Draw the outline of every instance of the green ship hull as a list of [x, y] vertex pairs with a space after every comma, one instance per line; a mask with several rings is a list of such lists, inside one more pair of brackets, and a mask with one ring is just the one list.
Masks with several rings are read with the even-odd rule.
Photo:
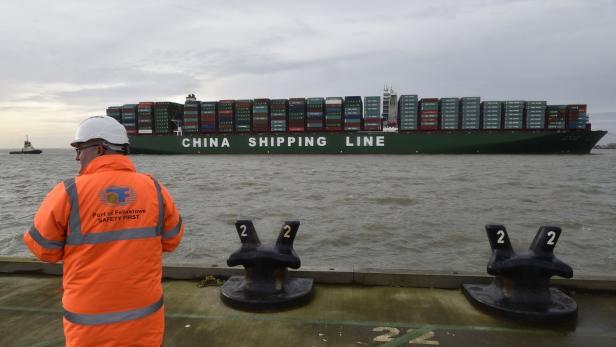
[[445, 131], [400, 133], [394, 132], [346, 132], [334, 133], [312, 132], [293, 133], [199, 134], [187, 134], [180, 136], [167, 134], [161, 135], [130, 135], [131, 152], [137, 154], [477, 154], [559, 154], [564, 153], [587, 154], [607, 132], [599, 130], [591, 131], [586, 130], [534, 131]]

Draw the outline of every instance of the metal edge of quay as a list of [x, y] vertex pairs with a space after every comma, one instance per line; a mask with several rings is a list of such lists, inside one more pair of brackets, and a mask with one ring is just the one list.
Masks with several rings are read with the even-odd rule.
[[[309, 277], [314, 279], [316, 283], [325, 284], [382, 286], [426, 288], [451, 289], [459, 289], [464, 283], [490, 283], [493, 277], [486, 274], [457, 272], [417, 271], [407, 270], [342, 267], [340, 268], [307, 268], [303, 270], [290, 270], [289, 274], [294, 277]], [[163, 266], [163, 278], [174, 280], [195, 280], [202, 279], [209, 275], [225, 279], [231, 276], [240, 276], [244, 274], [244, 269], [240, 268], [216, 267], [203, 267], [192, 265], [173, 264]], [[30, 258], [6, 257], [0, 257], [0, 274], [62, 275], [62, 264], [49, 264]], [[550, 285], [583, 292], [616, 292], [616, 276], [581, 276], [570, 279], [552, 279]]]

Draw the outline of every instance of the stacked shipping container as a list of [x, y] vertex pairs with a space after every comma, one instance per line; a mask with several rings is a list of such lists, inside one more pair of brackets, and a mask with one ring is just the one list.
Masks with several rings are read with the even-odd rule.
[[330, 131], [341, 131], [343, 126], [342, 120], [343, 112], [343, 98], [339, 97], [327, 97], [325, 101], [325, 130]]
[[122, 123], [122, 106], [111, 106], [106, 109], [106, 115], [115, 119], [120, 123]]
[[170, 120], [168, 109], [169, 108], [165, 106], [170, 102], [155, 102], [154, 107], [154, 127], [153, 132], [156, 134], [165, 134], [170, 132], [171, 128], [169, 124]]
[[270, 123], [271, 131], [276, 132], [283, 132], [287, 131], [288, 107], [288, 99], [272, 99], [271, 102], [271, 110], [270, 117], [271, 121]]
[[122, 123], [126, 129], [128, 134], [137, 134], [137, 104], [126, 104], [122, 106]]
[[550, 129], [564, 129], [565, 127], [566, 105], [549, 105], [546, 112], [547, 128]]
[[306, 128], [306, 98], [290, 98], [289, 101], [289, 131], [304, 131]]
[[139, 102], [137, 109], [137, 129], [139, 134], [153, 134], [153, 120], [154, 102]]
[[259, 132], [268, 132], [270, 129], [269, 123], [270, 103], [270, 99], [264, 98], [262, 99], [255, 99], [253, 104], [252, 111], [252, 131]]
[[501, 129], [502, 125], [502, 103], [499, 101], [485, 101], [481, 103], [481, 116], [483, 120], [482, 123], [483, 129]]
[[463, 97], [460, 99], [461, 119], [461, 129], [480, 129], [480, 97]]
[[209, 102], [200, 102], [200, 133], [209, 133], [216, 132], [217, 128], [217, 114], [218, 102], [207, 101]]
[[369, 131], [380, 131], [382, 127], [381, 116], [381, 101], [380, 96], [365, 96], [364, 99], [363, 129]]
[[504, 122], [503, 127], [505, 129], [523, 129], [523, 118], [525, 103], [524, 101], [503, 101], [503, 118]]
[[306, 114], [306, 102], [305, 98], [290, 98], [289, 101], [289, 111], [288, 109], [289, 119], [288, 130], [292, 132], [300, 132], [305, 130]]
[[[165, 102], [144, 102], [108, 107], [106, 111], [108, 116], [118, 119], [126, 128], [128, 134], [168, 134], [175, 128], [174, 122], [181, 125], [185, 133], [245, 132], [326, 131], [380, 131], [382, 122], [380, 112], [380, 96], [366, 96], [363, 101], [360, 96], [313, 98], [235, 100], [221, 100], [217, 102], [198, 102], [192, 93], [184, 104]], [[423, 98], [418, 102], [417, 95], [401, 95], [396, 109], [398, 110], [397, 121], [400, 131], [420, 130], [493, 129], [585, 129], [587, 124], [586, 104], [560, 105], [547, 105], [547, 101], [490, 101], [480, 102], [480, 97], [446, 98]]]
[[244, 99], [246, 100], [235, 100], [235, 132], [251, 132], [252, 104], [253, 104], [252, 100]]
[[345, 96], [344, 109], [344, 131], [357, 131], [361, 130], [361, 126], [363, 111], [363, 107], [362, 100], [361, 96]]
[[459, 98], [441, 98], [439, 102], [439, 106], [441, 125], [441, 129], [446, 130], [454, 130], [460, 128], [459, 124], [460, 114], [460, 103]]
[[194, 99], [192, 100], [186, 100], [184, 107], [182, 128], [183, 132], [190, 133], [197, 133], [200, 129], [199, 125], [200, 111], [200, 103]]
[[233, 132], [234, 128], [235, 110], [235, 100], [220, 100], [218, 104], [217, 116], [218, 126], [218, 132]]
[[546, 101], [527, 101], [525, 109], [525, 116], [526, 120], [525, 125], [527, 129], [541, 129], [545, 128], [546, 109], [547, 103]]
[[438, 122], [438, 106], [439, 100], [436, 98], [422, 98], [419, 102], [419, 116], [420, 120], [419, 122], [419, 126], [421, 130], [437, 130], [439, 125]]
[[569, 129], [584, 129], [586, 125], [587, 121], [586, 106], [585, 104], [580, 104], [576, 105], [568, 105], [566, 112], [566, 127]]
[[307, 121], [306, 126], [308, 131], [318, 131], [323, 130], [323, 125], [325, 98], [307, 98]]
[[418, 126], [418, 95], [401, 95], [399, 99], [397, 115], [398, 119], [399, 129], [403, 131], [410, 130], [417, 130]]
[[154, 106], [154, 132], [157, 134], [163, 134], [171, 132], [172, 129], [175, 129], [175, 126], [172, 121], [178, 121], [182, 118], [183, 110], [183, 105], [171, 102], [156, 102]]

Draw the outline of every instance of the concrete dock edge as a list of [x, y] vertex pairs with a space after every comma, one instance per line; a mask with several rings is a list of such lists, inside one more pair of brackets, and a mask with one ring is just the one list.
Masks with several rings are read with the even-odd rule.
[[[472, 283], [489, 283], [493, 277], [486, 274], [450, 272], [416, 271], [390, 269], [354, 268], [318, 269], [307, 268], [302, 270], [289, 270], [290, 275], [294, 277], [304, 277], [313, 278], [317, 284], [352, 284], [372, 286], [411, 287], [420, 288], [459, 289], [463, 284]], [[222, 278], [233, 276], [243, 275], [245, 269], [239, 268], [215, 267], [201, 267], [193, 265], [180, 265], [163, 265], [163, 278], [181, 280], [198, 280], [210, 275]], [[62, 264], [50, 264], [27, 258], [0, 257], [0, 274], [17, 274], [24, 273], [29, 274], [62, 275]], [[616, 292], [616, 277], [602, 276], [582, 276], [569, 279], [553, 278], [550, 284], [572, 290], [585, 291], [599, 291]]]

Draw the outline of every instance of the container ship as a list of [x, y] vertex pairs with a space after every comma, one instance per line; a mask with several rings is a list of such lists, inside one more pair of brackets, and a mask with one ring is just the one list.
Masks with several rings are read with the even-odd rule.
[[386, 87], [382, 96], [309, 97], [282, 99], [255, 99], [200, 101], [192, 94], [188, 95], [184, 104], [169, 102], [144, 102], [107, 107], [107, 115], [116, 119], [126, 127], [131, 144], [131, 152], [138, 154], [476, 154], [558, 154], [562, 153], [587, 154], [607, 132], [591, 129], [586, 104], [548, 105], [546, 101], [509, 100], [505, 101], [482, 101], [480, 97], [419, 98], [416, 94], [399, 95], [391, 88]]

